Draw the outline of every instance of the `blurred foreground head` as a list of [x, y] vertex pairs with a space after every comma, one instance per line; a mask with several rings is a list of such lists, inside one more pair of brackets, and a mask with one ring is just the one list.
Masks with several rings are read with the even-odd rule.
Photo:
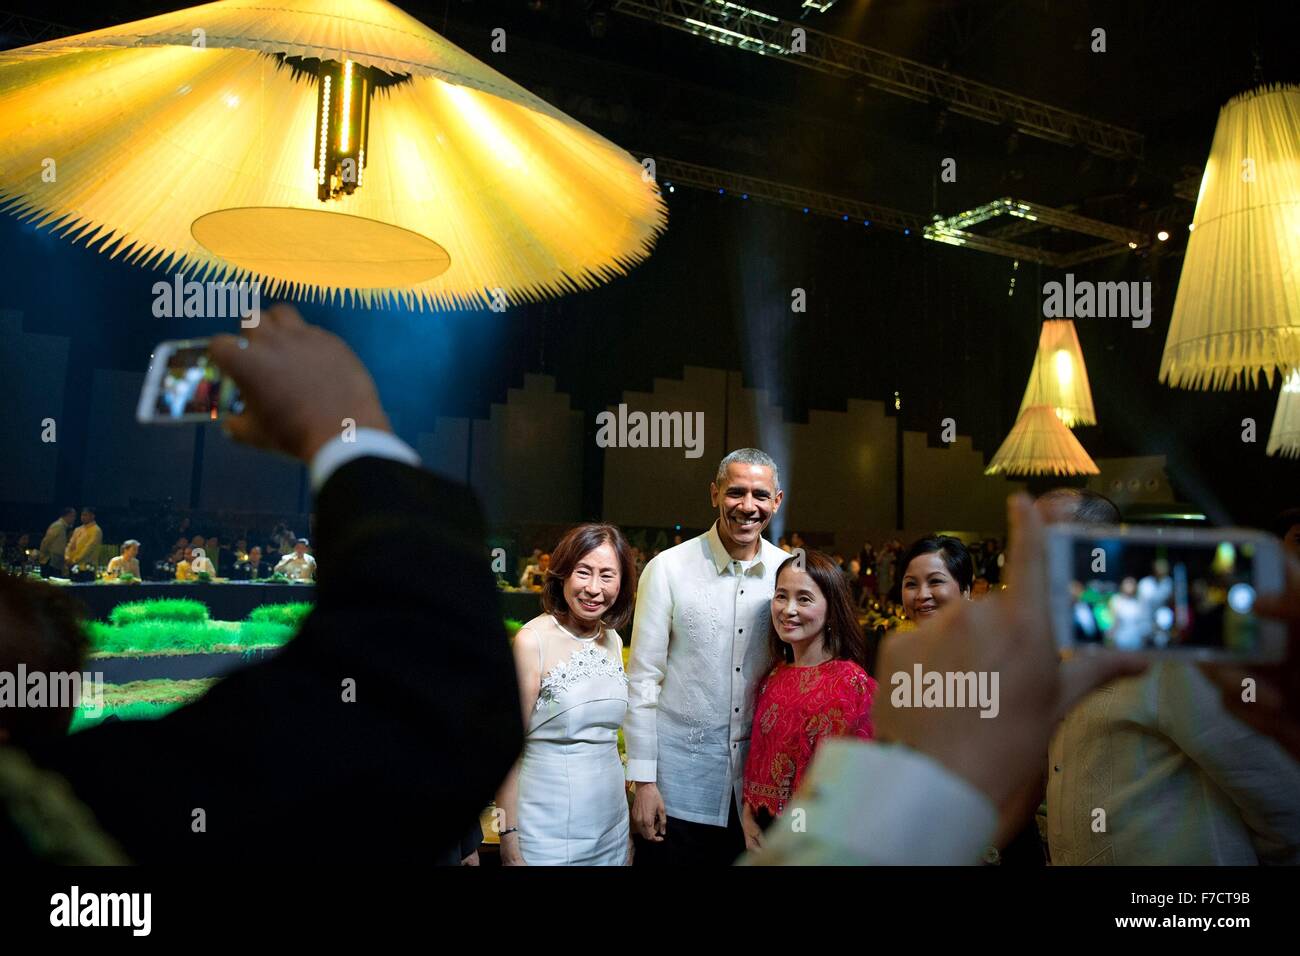
[[9, 743], [24, 745], [35, 739], [67, 733], [72, 715], [71, 706], [15, 707], [17, 695], [26, 694], [27, 687], [19, 682], [19, 664], [26, 674], [39, 673], [49, 675], [74, 673], [82, 670], [88, 643], [81, 623], [83, 614], [79, 603], [56, 587], [5, 573], [0, 573], [0, 746]]

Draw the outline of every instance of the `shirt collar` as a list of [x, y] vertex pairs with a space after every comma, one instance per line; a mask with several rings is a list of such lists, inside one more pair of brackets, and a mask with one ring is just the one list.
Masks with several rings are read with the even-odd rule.
[[[736, 559], [732, 558], [722, 543], [718, 529], [717, 519], [705, 535], [710, 555], [719, 575], [728, 573]], [[767, 542], [760, 537], [760, 546], [756, 557], [743, 573], [752, 576], [762, 576], [765, 570], [764, 564]]]

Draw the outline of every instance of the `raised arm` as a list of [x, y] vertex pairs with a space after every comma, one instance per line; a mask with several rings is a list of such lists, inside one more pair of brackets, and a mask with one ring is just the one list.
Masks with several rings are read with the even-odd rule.
[[[339, 339], [278, 308], [265, 313], [244, 349], [228, 338], [213, 344], [214, 357], [239, 383], [249, 410], [230, 424], [236, 438], [290, 453], [312, 466], [321, 567], [315, 608], [283, 653], [229, 676], [201, 700], [158, 721], [119, 722], [66, 738], [43, 758], [63, 775], [135, 860], [418, 860], [458, 841], [509, 769], [520, 748], [519, 695], [493, 583], [480, 511], [469, 491], [395, 459], [415, 456], [391, 434], [368, 373]], [[345, 417], [358, 424], [355, 446], [341, 442], [340, 423]], [[394, 554], [422, 554], [420, 565], [392, 560]]]

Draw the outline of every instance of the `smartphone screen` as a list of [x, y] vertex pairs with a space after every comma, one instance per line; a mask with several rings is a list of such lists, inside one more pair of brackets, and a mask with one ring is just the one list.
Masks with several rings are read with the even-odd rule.
[[1073, 533], [1055, 545], [1059, 568], [1053, 571], [1054, 600], [1058, 601], [1058, 640], [1065, 624], [1068, 645], [1144, 653], [1181, 652], [1200, 657], [1264, 658], [1277, 656], [1277, 625], [1253, 614], [1261, 583], [1272, 585], [1280, 557], [1276, 544], [1263, 534], [1182, 529], [1164, 536], [1150, 529], [1116, 530], [1112, 533]]
[[208, 352], [208, 339], [162, 342], [155, 349], [142, 392], [137, 418], [140, 422], [157, 423], [175, 423], [216, 421], [226, 416], [239, 414], [243, 407], [238, 390], [233, 381], [223, 374]]

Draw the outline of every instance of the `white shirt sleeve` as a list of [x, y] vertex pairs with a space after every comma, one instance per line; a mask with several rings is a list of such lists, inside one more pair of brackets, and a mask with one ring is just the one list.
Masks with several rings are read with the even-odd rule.
[[994, 837], [999, 816], [991, 801], [980, 791], [927, 756], [904, 746], [841, 738], [825, 740], [819, 748], [802, 787], [766, 832], [764, 850], [747, 853], [739, 862], [746, 865], [975, 865]]
[[318, 449], [309, 466], [312, 491], [319, 491], [333, 472], [351, 460], [361, 457], [378, 457], [399, 461], [418, 467], [421, 463], [419, 456], [411, 447], [392, 433], [378, 429], [364, 427], [356, 429], [351, 441], [346, 441], [341, 432]]
[[667, 669], [668, 647], [673, 615], [673, 603], [666, 564], [657, 558], [647, 564], [639, 581], [632, 640], [627, 670], [629, 705], [623, 728], [627, 760], [627, 779], [631, 781], [656, 781], [658, 750], [657, 727], [657, 700]]

